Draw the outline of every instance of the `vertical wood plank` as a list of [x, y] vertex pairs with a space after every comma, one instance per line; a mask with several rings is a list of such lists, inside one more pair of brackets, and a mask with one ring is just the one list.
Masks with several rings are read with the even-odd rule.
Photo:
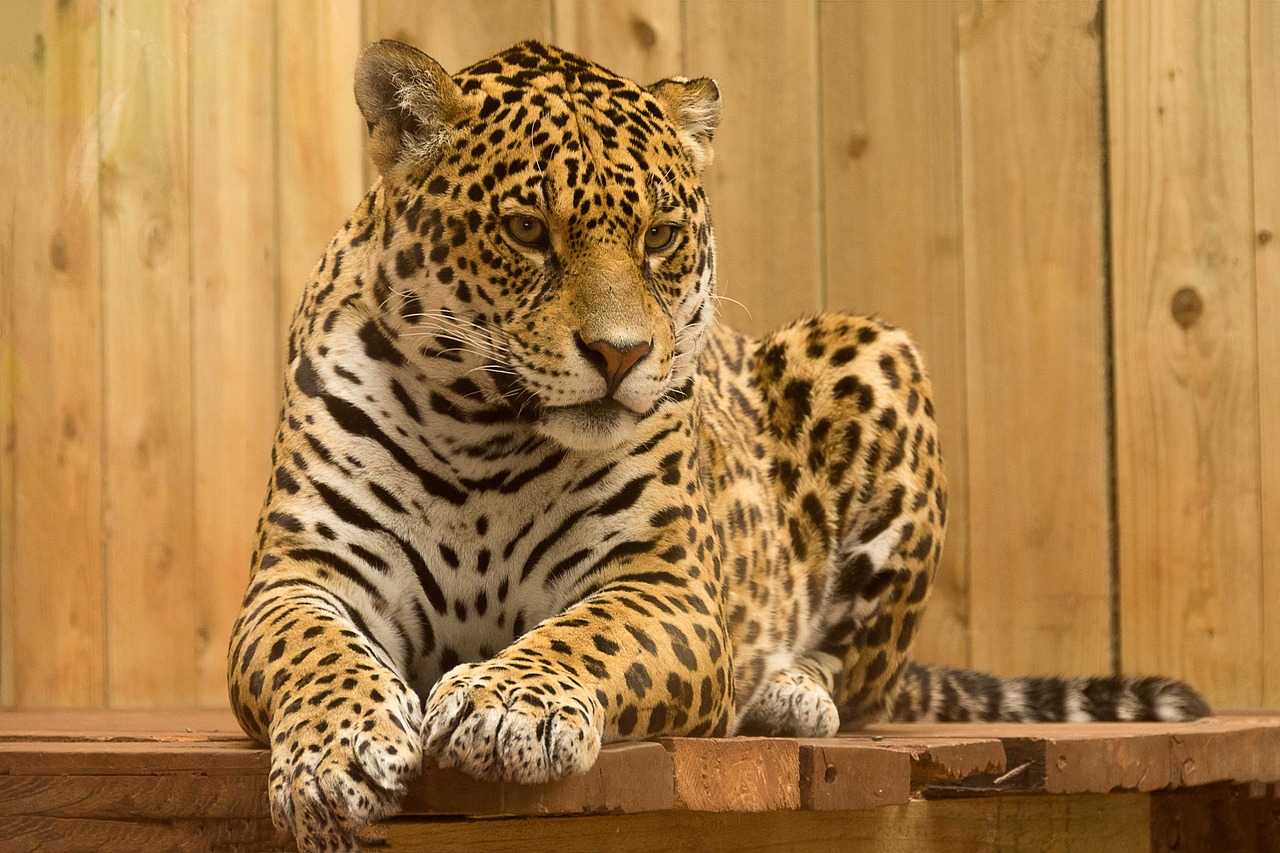
[[354, 68], [362, 45], [360, 4], [345, 0], [278, 0], [276, 32], [277, 90], [277, 221], [279, 302], [281, 329], [277, 349], [282, 374], [288, 327], [304, 286], [331, 238], [368, 189], [364, 167], [364, 124], [353, 97]]
[[192, 704], [196, 667], [194, 632], [196, 568], [192, 529], [191, 346], [188, 35], [189, 10], [185, 2], [105, 0], [102, 23], [102, 68], [103, 156], [101, 161], [103, 305], [106, 411], [106, 532], [108, 704], [119, 707]]
[[819, 11], [825, 253], [827, 308], [877, 315], [910, 331], [922, 347], [933, 383], [949, 484], [949, 518], [943, 559], [913, 655], [921, 660], [968, 666], [968, 498], [965, 372], [965, 314], [959, 194], [960, 185], [956, 89], [956, 4], [916, 2], [821, 3]]
[[579, 54], [643, 85], [680, 73], [683, 66], [681, 12], [681, 0], [620, 0], [602, 4], [594, 0], [554, 0], [554, 27], [556, 43], [561, 47]]
[[1101, 120], [1100, 42], [1095, 3], [977, 3], [966, 5], [960, 20], [960, 97], [969, 433], [970, 559], [973, 665], [1003, 673], [1109, 670], [1110, 607]]
[[1261, 587], [1258, 390], [1249, 109], [1247, 8], [1244, 2], [1107, 5], [1107, 40], [1113, 236], [1122, 657], [1126, 669], [1167, 671], [1190, 679], [1218, 706], [1256, 706], [1261, 699]]
[[1253, 185], [1258, 342], [1261, 505], [1263, 604], [1263, 706], [1280, 707], [1280, 600], [1280, 51], [1280, 4], [1255, 2], [1249, 6], [1250, 73], [1252, 120]]
[[246, 581], [255, 523], [269, 471], [269, 452], [277, 414], [275, 218], [273, 136], [274, 114], [274, 3], [227, 4], [214, 0], [196, 0], [192, 7], [191, 116], [192, 175], [191, 180], [192, 229], [191, 240], [195, 549], [200, 581], [196, 612], [196, 703], [216, 707], [226, 705], [225, 651]]
[[716, 230], [719, 295], [741, 302], [750, 313], [727, 301], [720, 306], [721, 320], [746, 332], [758, 333], [822, 307], [821, 274], [816, 6], [812, 0], [703, 0], [685, 6], [685, 53], [687, 74], [714, 76], [720, 85], [725, 113], [714, 140], [715, 160], [707, 172], [706, 183]]
[[[16, 611], [13, 584], [16, 565], [16, 520], [14, 478], [17, 443], [17, 428], [15, 404], [19, 368], [14, 336], [17, 328], [14, 312], [14, 292], [16, 288], [15, 249], [17, 207], [16, 180], [0, 186], [0, 708], [14, 704], [14, 636], [10, 615]], [[29, 156], [29, 132], [19, 117], [34, 112], [26, 96], [20, 94], [21, 81], [33, 72], [21, 70], [23, 48], [34, 51], [37, 43], [29, 25], [7, 5], [0, 13], [0, 103], [7, 103], [12, 111], [0, 114], [0, 133], [12, 141], [13, 160], [16, 164]], [[33, 55], [29, 63], [36, 65]]]
[[365, 41], [369, 42], [390, 37], [424, 50], [451, 74], [524, 39], [552, 40], [551, 0], [365, 0]]
[[94, 2], [6, 4], [0, 14], [0, 139], [4, 139], [4, 176], [0, 181], [0, 306], [4, 306], [4, 339], [0, 344], [0, 434], [4, 460], [0, 474], [0, 596], [0, 704], [24, 706], [100, 705], [104, 697], [102, 533], [102, 383], [97, 155], [99, 59], [97, 8]]

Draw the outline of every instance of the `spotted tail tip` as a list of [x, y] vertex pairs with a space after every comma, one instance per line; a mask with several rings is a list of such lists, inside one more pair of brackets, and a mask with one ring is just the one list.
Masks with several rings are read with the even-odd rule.
[[1181, 681], [1164, 678], [1141, 679], [1149, 683], [1150, 708], [1156, 720], [1166, 722], [1180, 722], [1194, 720], [1212, 715], [1212, 709], [1206, 700], [1191, 686]]

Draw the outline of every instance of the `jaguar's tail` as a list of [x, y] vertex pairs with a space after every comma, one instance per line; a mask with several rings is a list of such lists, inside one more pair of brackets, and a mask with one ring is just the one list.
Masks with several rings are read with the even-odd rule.
[[911, 662], [903, 675], [902, 686], [889, 718], [899, 722], [924, 721], [949, 722], [970, 721], [1045, 722], [1134, 721], [1185, 721], [1211, 715], [1210, 705], [1192, 687], [1180, 681], [1161, 677], [999, 677], [984, 673], [933, 666]]

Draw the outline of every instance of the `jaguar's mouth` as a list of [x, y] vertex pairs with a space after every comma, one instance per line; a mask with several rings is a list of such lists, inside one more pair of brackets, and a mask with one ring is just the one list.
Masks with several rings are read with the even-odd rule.
[[582, 418], [599, 421], [604, 421], [615, 418], [625, 414], [635, 414], [612, 397], [605, 397], [583, 403], [562, 407], [549, 407], [549, 410], [575, 411]]
[[640, 416], [612, 398], [606, 397], [574, 405], [557, 407], [543, 407], [536, 426], [540, 432], [571, 450], [596, 451], [614, 448], [621, 444], [632, 434]]

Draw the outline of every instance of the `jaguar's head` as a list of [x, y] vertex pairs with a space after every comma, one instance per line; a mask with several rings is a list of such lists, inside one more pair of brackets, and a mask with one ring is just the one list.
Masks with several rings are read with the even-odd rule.
[[370, 152], [382, 176], [387, 219], [380, 266], [393, 298], [386, 307], [404, 335], [421, 334], [420, 354], [460, 365], [459, 378], [441, 392], [457, 394], [460, 406], [477, 405], [531, 420], [537, 431], [570, 449], [591, 451], [618, 446], [662, 401], [688, 392], [713, 307], [714, 244], [702, 179], [720, 112], [719, 92], [712, 80], [673, 78], [644, 88], [581, 58], [537, 42], [523, 42], [450, 78], [432, 58], [399, 42], [381, 41], [367, 48], [357, 65], [356, 96], [371, 135]]

